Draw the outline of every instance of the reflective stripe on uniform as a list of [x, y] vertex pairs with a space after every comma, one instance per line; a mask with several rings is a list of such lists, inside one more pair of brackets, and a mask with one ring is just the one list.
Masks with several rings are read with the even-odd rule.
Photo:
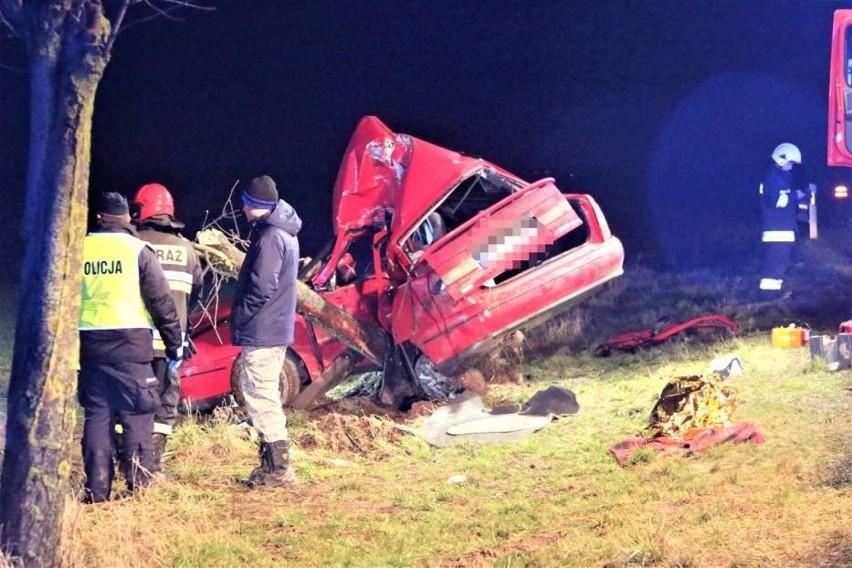
[[[152, 331], [153, 339], [153, 349], [161, 351], [165, 351], [166, 347], [164, 342], [158, 330], [155, 327]], [[184, 331], [182, 334], [182, 341], [185, 342], [187, 335]]]
[[781, 290], [783, 282], [783, 280], [779, 279], [766, 278], [762, 278], [760, 282], [760, 289], [763, 290], [773, 290], [771, 291]]
[[164, 269], [164, 272], [169, 284], [171, 290], [183, 292], [189, 294], [192, 292], [193, 276], [185, 271], [181, 271]]
[[788, 242], [790, 243], [795, 242], [795, 232], [791, 230], [772, 230], [768, 231], [763, 231], [762, 236], [762, 242]]

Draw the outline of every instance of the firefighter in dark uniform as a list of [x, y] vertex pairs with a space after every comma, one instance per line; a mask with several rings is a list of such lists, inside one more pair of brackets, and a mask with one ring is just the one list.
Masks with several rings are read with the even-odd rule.
[[794, 144], [782, 143], [775, 148], [771, 155], [773, 162], [766, 172], [759, 188], [761, 209], [762, 241], [766, 250], [759, 288], [763, 291], [776, 295], [788, 294], [790, 291], [784, 289], [783, 282], [791, 260], [792, 251], [796, 241], [797, 225], [797, 210], [800, 197], [803, 193], [792, 189], [792, 169], [794, 164], [801, 164], [801, 152]]
[[129, 491], [134, 492], [150, 483], [154, 474], [152, 439], [154, 412], [158, 404], [157, 382], [152, 372], [152, 327], [158, 329], [166, 345], [167, 356], [174, 367], [182, 358], [182, 344], [179, 319], [166, 278], [154, 252], [139, 238], [130, 222], [129, 208], [126, 199], [118, 193], [104, 193], [98, 207], [98, 229], [85, 237], [83, 253], [83, 273], [79, 324], [80, 358], [78, 397], [85, 413], [82, 447], [86, 477], [84, 502], [93, 503], [109, 500], [114, 474], [112, 451], [113, 432], [116, 423], [122, 426], [122, 441], [119, 460]]
[[[131, 201], [131, 214], [140, 238], [148, 243], [155, 252], [166, 275], [179, 317], [183, 336], [186, 342], [188, 311], [194, 293], [198, 291], [202, 282], [202, 267], [192, 244], [179, 233], [186, 225], [176, 219], [173, 197], [164, 185], [151, 183], [140, 187]], [[158, 332], [154, 330], [154, 359], [152, 365], [158, 384], [160, 403], [155, 413], [153, 439], [156, 471], [161, 471], [161, 461], [167, 442], [177, 418], [180, 395], [179, 375], [169, 372], [166, 359], [165, 345]]]

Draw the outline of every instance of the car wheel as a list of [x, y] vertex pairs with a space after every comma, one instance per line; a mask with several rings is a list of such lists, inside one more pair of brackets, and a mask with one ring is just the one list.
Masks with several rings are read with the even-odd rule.
[[[293, 401], [302, 389], [309, 384], [308, 376], [302, 364], [295, 356], [291, 356], [290, 350], [288, 350], [281, 370], [279, 386], [279, 390], [283, 407], [287, 407], [291, 405]], [[241, 354], [234, 360], [232, 365], [230, 382], [233, 395], [236, 401], [241, 407], [245, 407], [245, 400], [240, 383], [239, 376], [239, 366]]]

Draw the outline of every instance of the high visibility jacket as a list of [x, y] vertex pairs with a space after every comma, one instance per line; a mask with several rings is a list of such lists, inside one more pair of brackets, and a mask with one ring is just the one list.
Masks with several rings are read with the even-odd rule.
[[139, 328], [152, 328], [152, 321], [140, 293], [138, 255], [146, 243], [126, 233], [96, 233], [88, 236], [84, 241], [82, 297], [79, 327], [80, 331]]
[[106, 217], [99, 220], [98, 231], [89, 234], [84, 242], [84, 258], [81, 312], [79, 320], [81, 363], [150, 362], [154, 356], [152, 344], [152, 323], [165, 340], [167, 356], [174, 359], [180, 358], [182, 350], [180, 323], [168, 283], [154, 252], [140, 239], [132, 226], [120, 220]]
[[[169, 223], [161, 223], [156, 217], [138, 225], [139, 238], [146, 241], [156, 254], [164, 272], [175, 303], [184, 337], [187, 331], [188, 309], [191, 293], [202, 284], [202, 270], [200, 262], [191, 242], [176, 233]], [[157, 330], [154, 330], [154, 338], [153, 345], [156, 357], [165, 357], [165, 345]]]

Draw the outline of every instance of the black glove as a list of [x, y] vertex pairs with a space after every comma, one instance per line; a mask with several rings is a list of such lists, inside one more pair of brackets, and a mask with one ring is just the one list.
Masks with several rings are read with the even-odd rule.
[[197, 349], [192, 340], [188, 336], [185, 340], [183, 354], [183, 360], [187, 361], [191, 360], [193, 356], [197, 353]]

